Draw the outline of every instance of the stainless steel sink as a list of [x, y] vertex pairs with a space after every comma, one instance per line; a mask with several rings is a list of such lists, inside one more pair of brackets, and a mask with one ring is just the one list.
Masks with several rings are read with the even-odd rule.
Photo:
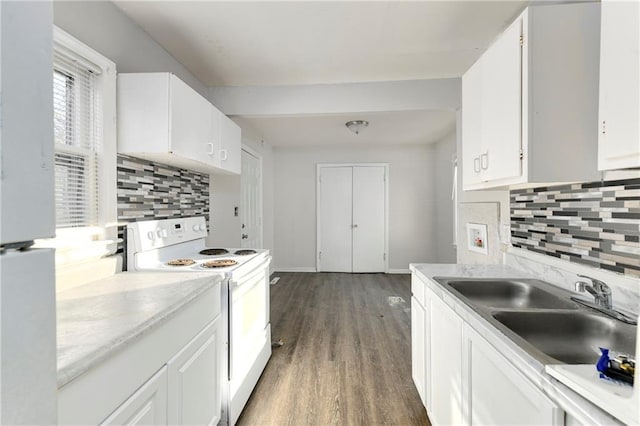
[[628, 354], [635, 354], [635, 346], [636, 326], [626, 324], [620, 321], [587, 311], [578, 310], [576, 311], [503, 311], [493, 312], [492, 316], [498, 321], [541, 352], [559, 361], [570, 364], [592, 364], [596, 362], [600, 354], [599, 347], [607, 348], [611, 350]]
[[542, 282], [537, 280], [513, 279], [443, 279], [436, 278], [440, 283], [453, 289], [472, 303], [496, 308], [537, 309], [576, 309], [577, 305], [566, 298], [540, 288]]
[[625, 323], [616, 319], [575, 303], [571, 299], [572, 293], [540, 280], [529, 279], [478, 278], [458, 277], [433, 277], [442, 285], [531, 356], [543, 364], [594, 364], [600, 355], [599, 346], [618, 352], [635, 355], [636, 334], [637, 326]]

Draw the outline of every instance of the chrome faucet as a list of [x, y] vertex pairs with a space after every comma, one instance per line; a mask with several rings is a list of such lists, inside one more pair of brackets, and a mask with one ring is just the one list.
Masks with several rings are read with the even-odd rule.
[[583, 281], [579, 281], [575, 282], [575, 290], [579, 292], [588, 292], [594, 297], [596, 305], [605, 309], [610, 310], [612, 309], [612, 301], [611, 290], [607, 284], [600, 280], [583, 275], [578, 274], [578, 277], [591, 280], [592, 284], [591, 285], [587, 282]]
[[637, 325], [637, 316], [630, 313], [629, 314], [613, 309], [611, 290], [607, 284], [600, 280], [587, 276], [578, 274], [578, 277], [590, 280], [591, 284], [585, 281], [579, 281], [575, 282], [575, 290], [579, 292], [587, 292], [594, 296], [594, 302], [575, 297], [571, 297], [572, 300], [581, 304], [597, 310], [606, 315], [629, 324]]

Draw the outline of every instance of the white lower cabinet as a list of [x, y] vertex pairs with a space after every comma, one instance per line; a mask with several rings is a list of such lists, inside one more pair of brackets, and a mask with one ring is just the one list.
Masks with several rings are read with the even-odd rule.
[[463, 378], [462, 373], [462, 354], [463, 344], [462, 337], [463, 323], [460, 317], [438, 297], [434, 295], [431, 299], [431, 333], [430, 340], [431, 359], [427, 369], [430, 373], [431, 381], [431, 405], [426, 407], [433, 425], [458, 425], [463, 424], [462, 407], [463, 402], [462, 385]]
[[425, 308], [417, 301], [416, 297], [411, 297], [411, 322], [412, 356], [411, 360], [412, 372], [412, 377], [421, 399], [423, 405], [427, 405], [426, 401], [425, 386], [426, 382], [425, 377], [425, 357], [426, 353], [425, 342]]
[[221, 369], [222, 365], [220, 357], [222, 353], [221, 319], [219, 317], [210, 323], [151, 378], [113, 412], [102, 424], [113, 425], [215, 425], [219, 422], [221, 414]]
[[167, 425], [167, 367], [165, 366], [159, 371], [129, 398], [113, 413], [101, 424], [105, 425]]
[[438, 295], [414, 274], [412, 278], [412, 376], [433, 425], [564, 425], [564, 412], [543, 391], [527, 378], [500, 352], [468, 324]]
[[216, 425], [220, 419], [221, 409], [221, 364], [220, 359], [222, 342], [221, 337], [220, 318], [212, 322], [167, 364], [168, 372], [168, 423], [174, 425]]
[[222, 404], [221, 395], [226, 379], [223, 375], [223, 359], [226, 353], [224, 345], [221, 310], [221, 286], [217, 283], [167, 320], [148, 329], [137, 339], [116, 351], [102, 361], [91, 366], [87, 371], [58, 390], [58, 425], [112, 424], [117, 425], [216, 425], [221, 419]]
[[518, 371], [489, 343], [469, 326], [465, 324], [463, 331], [463, 340], [464, 344], [463, 353], [467, 376], [464, 382], [466, 423], [472, 425], [560, 425], [564, 423], [564, 412], [556, 405], [539, 389], [530, 382]]

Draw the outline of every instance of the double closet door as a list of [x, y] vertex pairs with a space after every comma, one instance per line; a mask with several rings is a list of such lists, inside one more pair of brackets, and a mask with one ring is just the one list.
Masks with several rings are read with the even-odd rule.
[[386, 187], [387, 165], [366, 165], [318, 165], [318, 225], [317, 270], [325, 272], [385, 272], [386, 258]]

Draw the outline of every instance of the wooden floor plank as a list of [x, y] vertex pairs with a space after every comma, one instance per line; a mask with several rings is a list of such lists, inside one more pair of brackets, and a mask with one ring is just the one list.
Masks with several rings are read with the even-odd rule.
[[410, 317], [410, 275], [319, 273], [279, 273], [280, 281], [271, 288], [271, 322], [273, 339], [283, 339], [284, 345], [273, 350], [273, 355], [240, 418], [238, 425], [430, 425], [411, 378]]

